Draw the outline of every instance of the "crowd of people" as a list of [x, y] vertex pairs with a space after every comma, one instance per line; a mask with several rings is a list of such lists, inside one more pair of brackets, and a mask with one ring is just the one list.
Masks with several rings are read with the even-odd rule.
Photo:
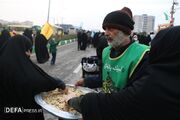
[[[134, 44], [128, 45], [128, 42], [123, 42], [128, 39], [127, 35], [130, 34], [133, 29], [133, 21], [131, 21], [131, 13], [129, 8], [123, 8], [123, 9], [109, 13], [105, 18], [103, 22], [103, 28], [106, 34], [110, 37], [108, 40], [110, 46], [104, 49], [103, 53], [104, 57], [102, 58], [104, 67], [103, 70], [104, 81], [113, 81], [111, 87], [115, 86], [122, 85], [122, 88], [117, 91], [117, 90], [112, 89], [111, 92], [89, 93], [75, 98], [73, 94], [66, 101], [70, 106], [74, 108], [82, 114], [84, 120], [153, 120], [176, 120], [180, 119], [179, 111], [180, 111], [179, 87], [180, 81], [179, 83], [180, 78], [178, 70], [180, 66], [179, 59], [179, 53], [180, 55], [178, 44], [180, 44], [180, 26], [171, 27], [160, 31], [151, 42], [151, 47], [149, 52], [146, 52], [146, 57], [139, 68], [133, 69], [137, 72], [131, 77], [132, 74], [131, 69], [127, 71], [131, 74], [126, 78], [126, 82], [119, 82], [125, 75], [117, 73], [112, 72], [118, 70], [125, 74], [127, 68], [123, 69], [118, 69], [116, 65], [120, 65], [118, 63], [113, 67], [114, 61], [119, 60], [125, 56], [117, 52], [113, 54], [113, 48], [119, 48], [125, 45], [124, 51], [128, 53], [128, 49]], [[138, 55], [139, 49], [135, 49], [128, 54], [132, 55], [122, 64], [124, 67], [131, 57]], [[116, 59], [112, 59], [113, 55], [117, 55]], [[148, 48], [147, 47], [143, 47], [145, 52]], [[79, 83], [75, 85], [84, 85]], [[109, 65], [105, 65], [108, 63], [109, 61]], [[111, 59], [113, 62], [110, 62]], [[118, 55], [121, 57], [117, 57]], [[132, 67], [132, 63], [130, 67]], [[116, 35], [113, 37], [111, 36]]]
[[[140, 41], [140, 36], [132, 36], [134, 27], [133, 15], [131, 9], [127, 7], [124, 7], [120, 10], [112, 11], [105, 16], [102, 25], [104, 32], [94, 34], [93, 37], [83, 31], [79, 31], [77, 35], [78, 50], [86, 50], [87, 44], [90, 40], [94, 47], [96, 47], [97, 56], [100, 61], [100, 72], [98, 76], [86, 77], [76, 81], [75, 85], [93, 88], [102, 88], [101, 92], [95, 93], [90, 93], [76, 97], [73, 92], [68, 98], [66, 98], [66, 103], [81, 113], [84, 120], [180, 120], [180, 88], [179, 90], [180, 80], [179, 70], [180, 68], [180, 50], [178, 45], [180, 44], [180, 26], [176, 26], [167, 28], [158, 32], [154, 38], [147, 43], [137, 42], [138, 38]], [[42, 108], [34, 101], [34, 96], [39, 93], [49, 91], [58, 88], [63, 90], [67, 89], [65, 83], [60, 79], [49, 75], [34, 63], [31, 61], [30, 56], [32, 52], [33, 46], [32, 36], [30, 31], [26, 30], [23, 35], [16, 35], [11, 37], [9, 30], [2, 30], [0, 37], [0, 74], [1, 78], [0, 83], [0, 119], [5, 120], [42, 120], [44, 119], [42, 111], [34, 113], [22, 113], [10, 114], [4, 113], [5, 108], [16, 107], [26, 109], [34, 109], [38, 110]], [[48, 61], [49, 55], [47, 47], [48, 41], [39, 31], [35, 39], [35, 52], [38, 63], [44, 63]], [[49, 42], [50, 46], [50, 51], [52, 54], [51, 65], [55, 65], [57, 46], [60, 41], [56, 41], [52, 38]]]

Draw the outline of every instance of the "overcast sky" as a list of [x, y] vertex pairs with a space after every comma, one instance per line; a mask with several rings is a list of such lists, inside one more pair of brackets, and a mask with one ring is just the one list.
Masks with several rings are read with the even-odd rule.
[[[72, 24], [76, 26], [81, 26], [85, 29], [101, 29], [102, 22], [105, 16], [110, 12], [116, 10], [118, 10], [125, 6], [126, 6], [132, 9], [133, 15], [139, 15], [146, 14], [151, 15], [156, 17], [155, 21], [156, 27], [155, 25], [156, 28], [158, 24], [166, 23], [168, 22], [165, 18], [164, 12], [166, 12], [169, 16], [172, 5], [173, 0], [51, 0], [50, 9], [50, 18], [49, 20], [51, 24], [57, 23], [62, 24], [60, 23]], [[42, 25], [47, 21], [48, 7], [49, 0], [0, 0], [0, 19], [6, 20], [9, 21], [20, 21], [20, 22], [28, 20], [33, 22], [33, 23], [38, 25]], [[175, 25], [180, 25], [180, 9], [177, 9], [174, 15], [175, 19]], [[174, 7], [179, 8], [180, 8], [180, 5]], [[178, 3], [180, 3], [180, 0], [177, 0]]]

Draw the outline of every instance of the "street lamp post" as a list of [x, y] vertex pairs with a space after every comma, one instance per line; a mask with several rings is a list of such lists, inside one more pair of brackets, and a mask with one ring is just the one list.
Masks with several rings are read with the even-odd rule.
[[48, 12], [47, 21], [49, 24], [49, 21], [50, 9], [51, 0], [49, 0], [48, 8]]
[[174, 16], [173, 16], [175, 12], [175, 5], [178, 5], [178, 2], [175, 0], [173, 0], [173, 4], [170, 12], [171, 16], [171, 18], [170, 22], [172, 25], [173, 27], [174, 23]]

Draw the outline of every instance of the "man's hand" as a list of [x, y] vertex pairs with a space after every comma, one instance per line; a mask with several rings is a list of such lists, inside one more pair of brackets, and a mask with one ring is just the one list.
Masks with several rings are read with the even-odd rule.
[[84, 79], [80, 79], [82, 80], [78, 80], [75, 84], [75, 86], [84, 86]]

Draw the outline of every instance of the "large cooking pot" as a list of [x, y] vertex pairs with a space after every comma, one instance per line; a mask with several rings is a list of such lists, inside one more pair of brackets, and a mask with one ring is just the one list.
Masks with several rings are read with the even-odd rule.
[[[77, 120], [82, 118], [82, 115], [79, 113], [73, 113], [75, 114], [61, 110], [55, 107], [54, 106], [47, 103], [43, 100], [43, 96], [47, 94], [47, 92], [43, 92], [41, 93], [34, 96], [36, 97], [34, 97], [37, 104], [39, 104], [42, 108], [46, 110], [52, 114], [53, 114], [58, 117], [66, 120]], [[96, 92], [95, 90], [84, 87], [79, 87], [79, 86], [75, 88], [80, 90], [85, 94], [91, 92]], [[65, 86], [70, 87], [76, 87], [73, 85], [68, 84]]]

